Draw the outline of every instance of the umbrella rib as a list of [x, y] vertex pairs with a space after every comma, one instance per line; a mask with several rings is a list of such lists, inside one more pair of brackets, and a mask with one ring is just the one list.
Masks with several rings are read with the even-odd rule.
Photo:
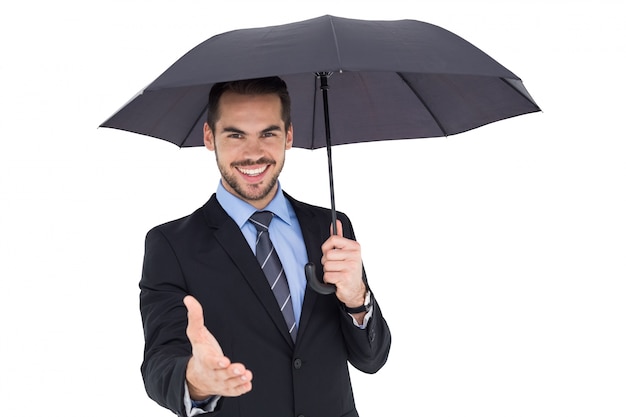
[[340, 73], [342, 70], [341, 60], [339, 48], [338, 41], [333, 21], [333, 17], [331, 15], [330, 17], [330, 23], [334, 40], [337, 58], [338, 63], [337, 67], [339, 70]]
[[437, 125], [443, 134], [446, 138], [448, 135], [444, 128], [436, 116], [431, 110], [425, 101], [421, 96], [417, 90], [413, 88], [413, 87], [401, 73], [398, 72], [396, 73], [409, 88], [419, 100], [423, 105]]
[[208, 107], [208, 101], [204, 106], [196, 119], [187, 132], [183, 140], [179, 146], [182, 148], [185, 144], [191, 135], [195, 127], [202, 116], [207, 111]]
[[310, 145], [309, 149], [315, 149], [315, 129], [316, 115], [317, 105], [316, 107], [318, 89], [317, 86], [317, 79], [320, 77], [316, 75], [313, 79], [313, 88], [314, 90], [312, 107], [313, 109], [313, 114], [311, 128], [311, 134]]

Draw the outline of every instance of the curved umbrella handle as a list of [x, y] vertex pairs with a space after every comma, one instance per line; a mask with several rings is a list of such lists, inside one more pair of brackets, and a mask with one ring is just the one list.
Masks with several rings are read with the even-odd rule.
[[317, 277], [315, 265], [311, 261], [305, 265], [305, 273], [308, 284], [314, 291], [320, 294], [325, 295], [333, 294], [336, 290], [336, 286], [334, 284], [330, 284], [322, 283]]

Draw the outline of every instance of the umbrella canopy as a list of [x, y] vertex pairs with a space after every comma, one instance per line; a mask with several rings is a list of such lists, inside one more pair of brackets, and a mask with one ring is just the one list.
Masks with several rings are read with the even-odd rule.
[[[350, 19], [326, 15], [316, 18], [284, 25], [236, 30], [211, 37], [188, 52], [101, 125], [159, 138], [183, 147], [203, 146], [203, 130], [211, 87], [218, 82], [279, 75], [286, 83], [291, 97], [295, 147], [311, 149], [327, 147], [333, 228], [336, 234], [336, 220], [331, 151], [332, 145], [384, 140], [449, 136], [500, 120], [540, 110], [518, 77], [471, 43], [440, 27], [416, 20], [378, 21]], [[314, 264], [306, 265], [306, 273], [310, 286], [319, 293], [328, 294], [334, 292], [334, 286], [323, 284], [316, 278]]]
[[309, 20], [277, 26], [236, 30], [211, 37], [188, 52], [100, 126], [125, 130], [166, 140], [182, 147], [203, 146], [203, 130], [210, 87], [217, 82], [278, 75], [286, 81], [292, 98], [292, 118], [295, 129], [293, 146], [310, 149], [327, 146], [320, 73], [333, 74], [328, 77], [331, 145], [381, 140], [449, 136], [496, 121], [540, 110], [517, 76], [469, 42], [438, 26], [414, 20], [374, 21], [343, 18], [327, 15]]

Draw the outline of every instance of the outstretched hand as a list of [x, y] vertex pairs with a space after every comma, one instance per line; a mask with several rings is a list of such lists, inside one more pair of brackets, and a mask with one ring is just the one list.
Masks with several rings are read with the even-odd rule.
[[187, 364], [186, 378], [190, 394], [192, 400], [199, 401], [215, 395], [232, 397], [239, 396], [248, 392], [252, 389], [252, 372], [246, 369], [244, 365], [239, 363], [233, 363], [224, 355], [218, 342], [205, 326], [202, 306], [193, 296], [187, 295], [183, 301], [188, 311], [188, 323], [186, 333], [192, 347], [192, 356]]
[[366, 288], [363, 279], [363, 274], [360, 244], [354, 240], [348, 239], [343, 237], [342, 221], [337, 220], [337, 234], [333, 236], [332, 225], [331, 223], [331, 235], [322, 246], [323, 257], [322, 262], [324, 273], [324, 282], [331, 284], [335, 284], [337, 288], [336, 295], [339, 300], [349, 307], [357, 307], [363, 305], [365, 298]]

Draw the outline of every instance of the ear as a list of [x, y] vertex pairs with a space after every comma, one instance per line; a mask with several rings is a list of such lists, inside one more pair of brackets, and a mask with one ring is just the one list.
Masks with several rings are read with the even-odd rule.
[[213, 133], [208, 124], [205, 121], [203, 129], [204, 135], [204, 144], [207, 149], [211, 151], [215, 151], [215, 139]]
[[288, 129], [287, 128], [287, 133], [286, 140], [285, 149], [291, 149], [293, 144], [293, 125], [290, 125]]

